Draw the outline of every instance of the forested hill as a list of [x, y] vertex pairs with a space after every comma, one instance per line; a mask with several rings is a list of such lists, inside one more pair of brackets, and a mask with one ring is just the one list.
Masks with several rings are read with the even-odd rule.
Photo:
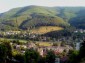
[[4, 13], [0, 14], [0, 28], [1, 30], [6, 29], [4, 30], [9, 29], [17, 29], [15, 28], [22, 29], [26, 29], [35, 27], [40, 26], [59, 26], [64, 27], [69, 26], [71, 26], [69, 25], [74, 26], [78, 28], [82, 28], [85, 29], [85, 24], [84, 26], [85, 22], [84, 18], [85, 16], [85, 12], [84, 14], [85, 8], [83, 7], [50, 7], [36, 6], [28, 6], [24, 7], [21, 7], [12, 9]]

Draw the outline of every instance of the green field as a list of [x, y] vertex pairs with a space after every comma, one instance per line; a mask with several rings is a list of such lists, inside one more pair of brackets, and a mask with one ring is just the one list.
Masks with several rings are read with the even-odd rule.
[[51, 42], [43, 42], [39, 41], [41, 42], [36, 42], [36, 44], [38, 44], [40, 46], [52, 46], [54, 44]]
[[12, 39], [4, 38], [0, 38], [1, 41], [7, 40], [10, 41], [15, 40], [19, 40], [19, 42], [27, 43], [26, 42], [28, 41], [26, 40], [16, 39]]

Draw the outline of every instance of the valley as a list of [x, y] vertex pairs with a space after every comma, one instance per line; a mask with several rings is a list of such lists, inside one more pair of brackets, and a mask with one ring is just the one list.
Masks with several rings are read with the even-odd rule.
[[[85, 57], [84, 53], [85, 49], [85, 15], [84, 10], [85, 12], [85, 7], [50, 7], [40, 6], [30, 5], [32, 6], [28, 6], [22, 7], [14, 8], [6, 12], [2, 13], [0, 13], [0, 62], [9, 63], [56, 63], [56, 58], [60, 60], [59, 62], [62, 63], [76, 63], [83, 61]], [[77, 60], [78, 58], [78, 61]]]

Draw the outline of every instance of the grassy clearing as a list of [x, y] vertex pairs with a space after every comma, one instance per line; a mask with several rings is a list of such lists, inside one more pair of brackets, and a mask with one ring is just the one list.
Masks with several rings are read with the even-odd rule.
[[53, 44], [57, 44], [59, 47], [61, 44], [60, 40], [59, 42], [55, 42], [51, 41], [52, 42], [48, 42], [44, 41], [46, 42], [40, 41], [36, 41], [35, 43], [40, 46], [53, 46]]
[[62, 27], [54, 26], [41, 26], [43, 27], [38, 27], [40, 28], [30, 30], [31, 34], [32, 33], [44, 34], [52, 31], [56, 31], [63, 30], [63, 28]]
[[[8, 41], [17, 40], [17, 39], [12, 39], [4, 38], [0, 38], [1, 41], [8, 40]], [[28, 40], [24, 40], [18, 39], [19, 41], [20, 42], [26, 43], [27, 41]]]
[[51, 42], [36, 42], [36, 44], [38, 44], [40, 46], [52, 46], [54, 44]]

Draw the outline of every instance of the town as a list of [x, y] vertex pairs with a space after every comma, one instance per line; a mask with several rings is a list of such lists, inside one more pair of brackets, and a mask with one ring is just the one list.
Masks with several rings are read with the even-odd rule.
[[[68, 36], [70, 37], [65, 37], [57, 39], [53, 38], [52, 40], [50, 37], [40, 36], [39, 34], [35, 34], [32, 32], [33, 33], [29, 33], [25, 31], [22, 33], [22, 31], [9, 31], [5, 32], [1, 32], [0, 35], [1, 39], [0, 40], [1, 42], [6, 41], [8, 41], [10, 44], [12, 49], [12, 53], [14, 56], [18, 54], [23, 54], [21, 55], [25, 54], [26, 49], [32, 49], [36, 51], [41, 55], [39, 56], [45, 57], [47, 54], [49, 50], [50, 52], [50, 50], [54, 52], [54, 53], [57, 57], [58, 58], [58, 62], [63, 62], [68, 60], [68, 57], [67, 57], [70, 50], [74, 50], [79, 51], [80, 49], [80, 45], [83, 41], [84, 40], [80, 38], [80, 39], [79, 41], [76, 37], [75, 41], [72, 37]], [[80, 30], [76, 30], [78, 31], [74, 31], [74, 33], [82, 33], [83, 32], [84, 33], [83, 29], [82, 31]], [[13, 58], [13, 61], [17, 61], [17, 60]], [[55, 62], [57, 62], [56, 59]], [[19, 39], [16, 39], [17, 38]], [[21, 40], [22, 39], [24, 40]]]

